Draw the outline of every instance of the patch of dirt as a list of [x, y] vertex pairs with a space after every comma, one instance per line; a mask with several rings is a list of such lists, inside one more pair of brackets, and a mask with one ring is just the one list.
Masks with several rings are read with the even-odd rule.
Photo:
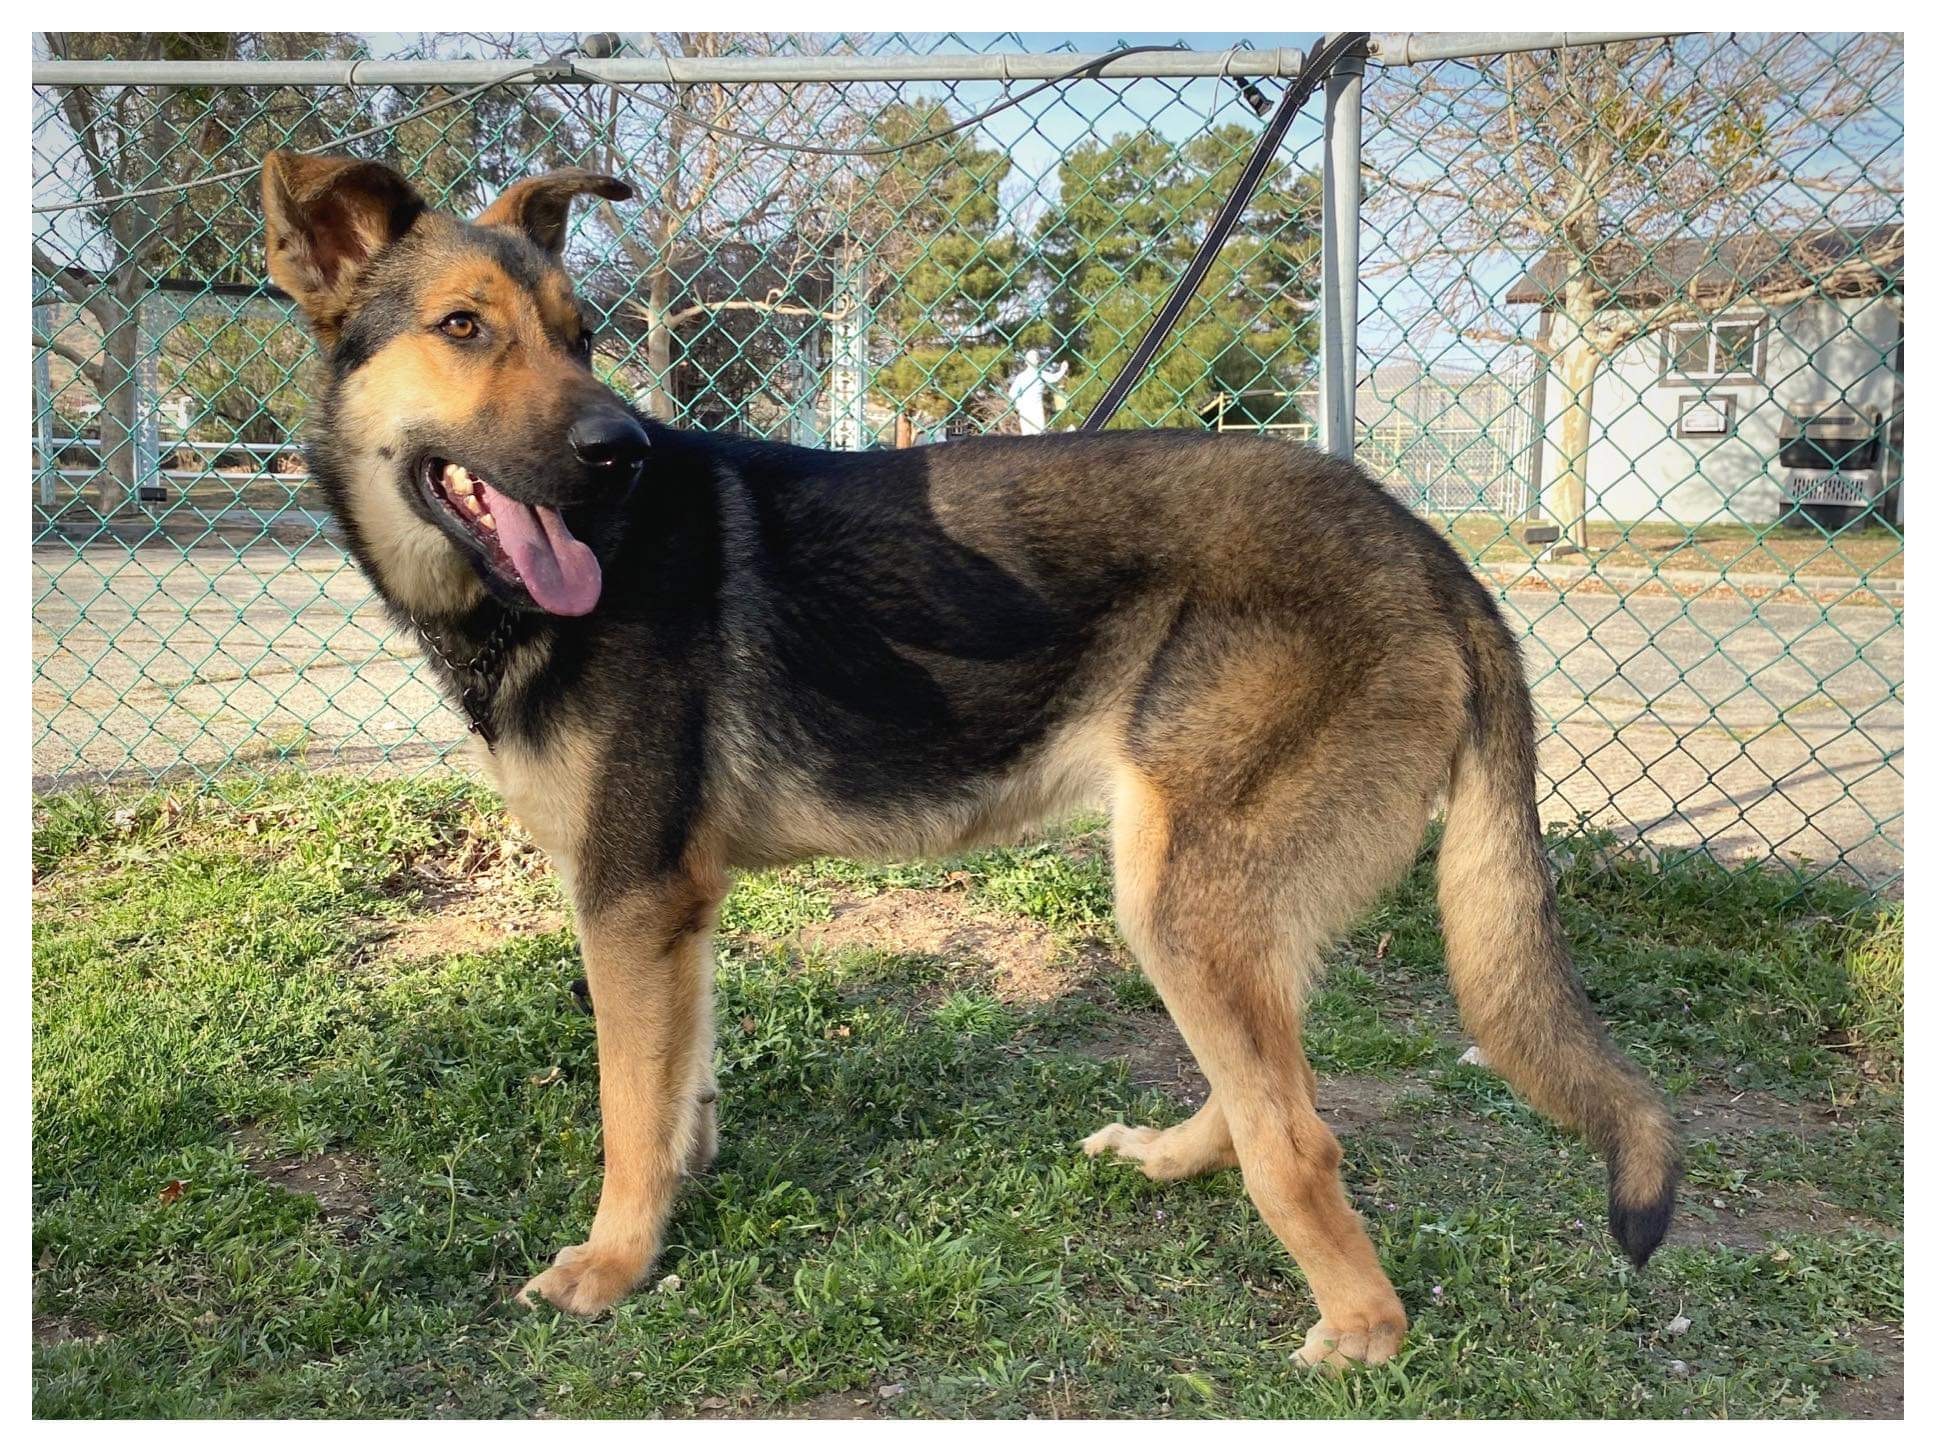
[[1083, 1054], [1099, 1060], [1121, 1060], [1135, 1086], [1163, 1091], [1192, 1105], [1201, 1105], [1208, 1096], [1209, 1086], [1187, 1045], [1167, 1013], [1117, 1014], [1099, 1026], [1096, 1033], [1081, 1044]]
[[1903, 1329], [1899, 1325], [1862, 1328], [1855, 1333], [1855, 1339], [1863, 1348], [1883, 1361], [1886, 1370], [1872, 1377], [1837, 1376], [1824, 1397], [1823, 1406], [1830, 1416], [1851, 1419], [1900, 1420], [1904, 1415], [1904, 1376]]
[[[747, 1419], [827, 1420], [872, 1420], [881, 1417], [881, 1402], [887, 1399], [867, 1390], [856, 1388], [843, 1391], [825, 1392], [800, 1403], [788, 1405], [769, 1405], [749, 1391], [743, 1391], [734, 1396], [711, 1396], [702, 1401], [693, 1413], [696, 1420]], [[898, 1386], [891, 1389], [894, 1395], [901, 1394]]]
[[877, 1419], [880, 1415], [878, 1404], [873, 1397], [858, 1391], [825, 1393], [793, 1406], [774, 1410], [773, 1415], [788, 1419], [821, 1420], [844, 1420]]
[[1900, 1240], [1901, 1230], [1809, 1194], [1798, 1187], [1780, 1186], [1758, 1190], [1716, 1192], [1707, 1188], [1684, 1189], [1664, 1244], [1757, 1251], [1765, 1250], [1775, 1241], [1787, 1234], [1831, 1235], [1846, 1231], [1859, 1231]]
[[315, 1155], [277, 1154], [273, 1140], [261, 1126], [250, 1123], [235, 1130], [231, 1140], [253, 1174], [292, 1193], [311, 1196], [317, 1201], [324, 1218], [351, 1234], [373, 1214], [374, 1168], [363, 1158], [345, 1153], [327, 1153]]
[[[1337, 1134], [1345, 1135], [1384, 1124], [1401, 1098], [1421, 1089], [1429, 1092], [1430, 1086], [1411, 1078], [1382, 1078], [1366, 1075], [1320, 1075], [1318, 1079], [1317, 1108], [1321, 1117]], [[1448, 1106], [1438, 1112], [1449, 1117], [1454, 1113]]]
[[1691, 1136], [1706, 1138], [1730, 1133], [1781, 1130], [1807, 1135], [1838, 1127], [1845, 1122], [1835, 1109], [1823, 1106], [1789, 1103], [1763, 1091], [1697, 1090], [1679, 1095], [1675, 1102], [1676, 1118]]
[[98, 1342], [106, 1339], [105, 1334], [78, 1318], [54, 1316], [35, 1312], [32, 1319], [34, 1342], [39, 1345], [54, 1345], [71, 1342]]
[[991, 976], [996, 994], [1008, 1002], [1041, 1003], [1060, 997], [1093, 978], [1098, 968], [1112, 960], [1102, 948], [1073, 950], [1045, 925], [1026, 918], [981, 912], [970, 905], [962, 891], [946, 889], [899, 889], [835, 905], [831, 921], [806, 927], [797, 935], [804, 948], [834, 952], [856, 949], [927, 955], [976, 964]]
[[552, 932], [569, 924], [563, 907], [532, 903], [533, 887], [550, 876], [552, 868], [542, 852], [515, 826], [479, 818], [451, 841], [409, 860], [387, 885], [390, 896], [418, 898], [419, 913], [399, 921], [385, 919], [373, 924], [369, 939], [386, 956], [406, 959], [485, 951], [500, 944], [508, 934]]
[[387, 956], [402, 959], [421, 958], [487, 951], [501, 944], [509, 935], [554, 932], [569, 925], [568, 915], [560, 908], [529, 908], [521, 905], [507, 914], [501, 905], [472, 894], [454, 894], [426, 915], [385, 924], [372, 938]]

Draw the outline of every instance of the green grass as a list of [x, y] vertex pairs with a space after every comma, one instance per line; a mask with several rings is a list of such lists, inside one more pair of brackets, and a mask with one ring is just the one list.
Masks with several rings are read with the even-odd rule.
[[[829, 862], [745, 879], [724, 913], [719, 979], [722, 1156], [684, 1195], [651, 1284], [601, 1322], [519, 1309], [507, 1294], [589, 1224], [599, 1176], [592, 1022], [570, 1008], [577, 957], [568, 931], [486, 935], [464, 953], [415, 932], [462, 881], [488, 879], [491, 915], [540, 921], [557, 896], [483, 795], [458, 786], [292, 778], [189, 796], [45, 798], [34, 819], [35, 1405], [42, 1416], [655, 1415], [863, 1412], [869, 1415], [1817, 1415], [1880, 1383], [1876, 1346], [1902, 1321], [1901, 919], [1832, 884], [1689, 863], [1658, 871], [1591, 847], [1566, 854], [1565, 909], [1593, 992], [1622, 1042], [1692, 1110], [1685, 1228], [1643, 1276], [1623, 1266], [1602, 1227], [1603, 1170], [1526, 1110], [1486, 1071], [1463, 1066], [1434, 927], [1429, 863], [1393, 891], [1340, 949], [1311, 1013], [1309, 1046], [1343, 1122], [1350, 1188], [1415, 1324], [1394, 1365], [1335, 1379], [1296, 1374], [1290, 1358], [1314, 1312], [1304, 1282], [1227, 1174], [1169, 1187], [1073, 1152], [1078, 1138], [1114, 1117], [1164, 1122], [1187, 1111], [1141, 1060], [1177, 1048], [1159, 1004], [1107, 928], [1107, 853], [1094, 822], [1032, 847], [892, 870]], [[857, 895], [965, 886], [974, 911], [1042, 921], [1094, 971], [1051, 1002], [1007, 1001], [986, 965], [881, 945], [799, 956], [787, 936]], [[320, 1193], [301, 1167], [336, 1170], [354, 1193]]]
[[1854, 1043], [1873, 1052], [1884, 1067], [1902, 1058], [1905, 922], [1900, 906], [1871, 920], [1859, 924], [1851, 930], [1846, 961], [1851, 990], [1844, 1023]]

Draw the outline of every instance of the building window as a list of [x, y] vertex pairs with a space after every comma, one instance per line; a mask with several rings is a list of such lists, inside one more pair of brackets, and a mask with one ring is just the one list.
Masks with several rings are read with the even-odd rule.
[[1671, 324], [1664, 332], [1661, 376], [1698, 380], [1752, 377], [1760, 373], [1762, 344], [1765, 333], [1764, 318], [1725, 318], [1707, 322]]

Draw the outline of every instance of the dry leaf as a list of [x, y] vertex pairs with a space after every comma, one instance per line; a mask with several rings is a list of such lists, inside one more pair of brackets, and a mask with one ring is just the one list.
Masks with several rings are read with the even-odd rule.
[[161, 1204], [165, 1206], [172, 1205], [180, 1199], [185, 1191], [187, 1185], [182, 1180], [174, 1179], [167, 1183], [161, 1190], [158, 1197]]

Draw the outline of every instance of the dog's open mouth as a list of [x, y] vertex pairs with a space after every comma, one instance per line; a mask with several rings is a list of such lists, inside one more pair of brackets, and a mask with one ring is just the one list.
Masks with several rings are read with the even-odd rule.
[[594, 551], [571, 533], [557, 509], [528, 505], [509, 496], [463, 466], [444, 459], [430, 458], [424, 464], [423, 485], [432, 503], [448, 513], [497, 574], [523, 587], [543, 610], [561, 616], [583, 616], [596, 607], [602, 589], [602, 571]]

